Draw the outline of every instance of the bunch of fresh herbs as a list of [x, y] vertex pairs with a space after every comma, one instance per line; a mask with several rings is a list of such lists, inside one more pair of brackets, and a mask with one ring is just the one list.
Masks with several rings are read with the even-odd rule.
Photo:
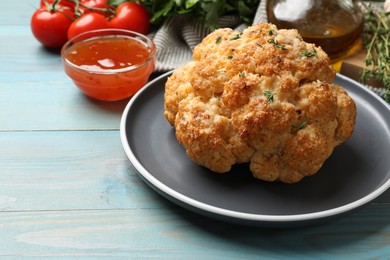
[[[260, 0], [215, 0], [136, 0], [132, 1], [142, 4], [148, 10], [151, 15], [151, 19], [150, 20], [152, 24], [160, 24], [167, 18], [174, 15], [191, 13], [197, 16], [212, 30], [216, 29], [218, 26], [218, 18], [224, 15], [237, 15], [245, 22], [251, 24], [256, 11], [259, 4]], [[108, 0], [110, 4], [116, 6], [123, 2], [132, 0]]]
[[375, 8], [365, 4], [365, 27], [362, 35], [364, 46], [367, 52], [365, 60], [365, 65], [361, 73], [361, 82], [365, 83], [367, 80], [372, 79], [382, 82], [386, 90], [386, 95], [385, 97], [386, 101], [390, 102], [390, 12], [386, 12], [381, 8]]

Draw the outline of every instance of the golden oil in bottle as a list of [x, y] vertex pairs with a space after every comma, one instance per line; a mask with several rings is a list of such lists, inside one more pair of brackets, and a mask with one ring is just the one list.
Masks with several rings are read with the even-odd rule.
[[324, 51], [328, 54], [332, 62], [336, 62], [346, 56], [357, 43], [360, 36], [363, 30], [364, 24], [364, 16], [359, 1], [347, 0], [309, 0], [305, 1], [299, 0], [268, 0], [267, 5], [267, 11], [268, 21], [274, 24], [280, 29], [297, 29], [305, 41], [321, 46]]

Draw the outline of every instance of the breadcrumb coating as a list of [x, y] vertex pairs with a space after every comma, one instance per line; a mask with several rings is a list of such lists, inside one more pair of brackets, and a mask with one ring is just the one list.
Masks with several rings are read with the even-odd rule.
[[233, 164], [249, 162], [250, 170], [256, 178], [267, 181], [279, 181], [287, 183], [294, 183], [317, 172], [336, 147], [349, 138], [354, 130], [356, 111], [355, 103], [346, 91], [332, 83], [335, 77], [335, 72], [326, 53], [319, 47], [305, 42], [296, 30], [278, 30], [276, 26], [268, 23], [263, 23], [246, 28], [242, 33], [225, 28], [217, 30], [207, 36], [193, 51], [193, 61], [178, 69], [168, 78], [165, 88], [164, 115], [175, 129], [177, 139], [185, 148], [188, 156], [195, 162], [217, 173], [227, 173]]

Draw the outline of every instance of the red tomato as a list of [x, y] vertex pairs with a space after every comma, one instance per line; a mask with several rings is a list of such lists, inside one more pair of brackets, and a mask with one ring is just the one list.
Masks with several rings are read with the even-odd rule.
[[31, 20], [31, 29], [33, 34], [38, 41], [42, 43], [45, 47], [52, 48], [60, 48], [67, 40], [67, 35], [68, 29], [72, 23], [73, 12], [67, 9], [63, 9], [54, 11], [48, 11], [47, 8], [40, 8], [33, 13]]
[[69, 27], [67, 35], [68, 39], [70, 39], [81, 33], [92, 30], [101, 29], [105, 29], [110, 27], [109, 24], [104, 15], [97, 13], [92, 13], [92, 12], [83, 15], [75, 20]]
[[149, 17], [148, 13], [145, 8], [138, 4], [134, 2], [124, 2], [117, 7], [115, 16], [110, 20], [111, 27], [116, 28], [125, 29], [135, 31], [143, 34], [147, 34], [150, 29]]
[[[75, 3], [70, 0], [60, 0], [57, 4], [56, 6], [61, 7], [67, 7], [71, 9], [69, 10], [74, 10], [75, 4]], [[41, 0], [40, 3], [40, 7], [43, 8], [50, 8], [50, 6], [56, 1], [54, 0]]]
[[81, 0], [79, 10], [81, 14], [88, 14], [86, 13], [94, 12], [102, 14], [106, 17], [110, 17], [108, 16], [112, 15], [113, 11], [109, 4], [108, 5], [108, 0]]
[[80, 3], [90, 8], [105, 8], [109, 5], [108, 4], [107, 0], [81, 0]]

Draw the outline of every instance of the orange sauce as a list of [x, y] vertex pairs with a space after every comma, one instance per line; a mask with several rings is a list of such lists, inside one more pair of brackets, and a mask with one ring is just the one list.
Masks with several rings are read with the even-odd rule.
[[73, 80], [78, 87], [87, 95], [94, 98], [102, 100], [118, 100], [132, 96], [137, 91], [146, 83], [150, 75], [154, 69], [154, 57], [149, 59], [151, 50], [144, 44], [132, 38], [124, 36], [108, 36], [104, 37], [92, 39], [76, 43], [67, 50], [65, 54], [65, 59], [76, 66], [66, 66], [65, 71]]
[[83, 42], [75, 45], [67, 51], [66, 58], [73, 63], [83, 68], [90, 69], [104, 70], [109, 69], [120, 69], [141, 63], [149, 56], [149, 51], [145, 45], [131, 38], [123, 37], [109, 37]]

